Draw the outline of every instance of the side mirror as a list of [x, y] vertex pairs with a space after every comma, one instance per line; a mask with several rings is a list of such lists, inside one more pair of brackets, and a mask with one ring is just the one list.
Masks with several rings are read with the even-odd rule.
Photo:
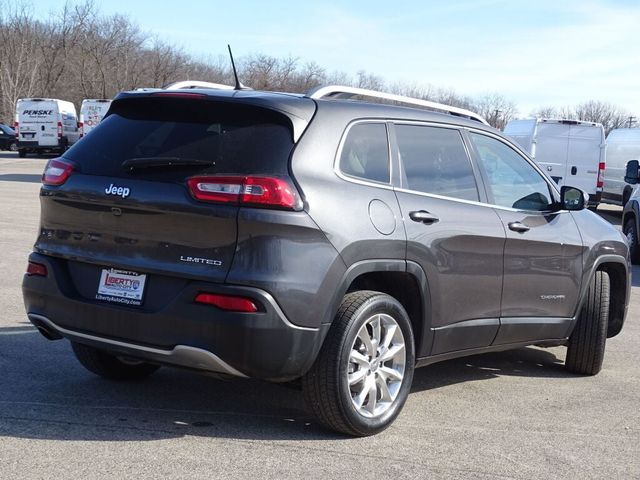
[[637, 160], [630, 160], [626, 165], [626, 171], [624, 179], [625, 182], [634, 185], [638, 183], [640, 177], [639, 173], [640, 162]]
[[574, 187], [566, 186], [561, 186], [561, 208], [565, 210], [576, 211], [584, 209], [588, 201], [588, 195], [580, 189]]

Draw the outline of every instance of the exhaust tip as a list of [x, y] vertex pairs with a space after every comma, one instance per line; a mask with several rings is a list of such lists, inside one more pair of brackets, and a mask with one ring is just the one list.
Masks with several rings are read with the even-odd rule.
[[41, 320], [30, 315], [29, 319], [31, 322], [44, 337], [49, 340], [58, 340], [64, 337], [57, 331], [49, 326]]

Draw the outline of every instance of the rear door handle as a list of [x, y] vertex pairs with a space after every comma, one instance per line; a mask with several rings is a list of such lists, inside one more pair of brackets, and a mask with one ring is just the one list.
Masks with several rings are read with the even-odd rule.
[[527, 232], [531, 228], [522, 223], [518, 221], [516, 221], [508, 224], [509, 229], [516, 232], [521, 233]]
[[438, 217], [424, 210], [418, 211], [413, 211], [409, 213], [409, 216], [413, 221], [429, 225], [435, 223], [439, 221]]

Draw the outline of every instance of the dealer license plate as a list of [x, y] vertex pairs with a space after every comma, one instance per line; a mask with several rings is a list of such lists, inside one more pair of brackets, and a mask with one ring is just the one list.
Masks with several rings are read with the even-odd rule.
[[141, 305], [145, 287], [146, 275], [128, 271], [115, 269], [102, 269], [98, 290], [95, 299], [100, 300], [129, 305]]

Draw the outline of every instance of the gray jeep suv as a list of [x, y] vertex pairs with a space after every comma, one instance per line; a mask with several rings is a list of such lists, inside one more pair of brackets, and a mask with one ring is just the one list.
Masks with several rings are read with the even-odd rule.
[[[97, 130], [46, 166], [41, 191], [41, 226], [22, 285], [28, 319], [49, 339], [69, 338], [79, 362], [97, 375], [116, 380], [141, 379], [163, 365], [278, 382], [300, 380], [308, 406], [326, 427], [362, 437], [383, 430], [396, 418], [409, 394], [414, 368], [461, 356], [523, 347], [568, 345], [566, 368], [579, 374], [596, 375], [602, 364], [606, 339], [621, 332], [627, 309], [630, 285], [629, 249], [621, 233], [584, 207], [584, 193], [565, 186], [561, 191], [518, 147], [471, 112], [418, 100], [345, 87], [326, 87], [305, 95], [239, 90], [140, 91], [119, 94]], [[364, 97], [380, 97], [386, 104], [364, 102]]]

